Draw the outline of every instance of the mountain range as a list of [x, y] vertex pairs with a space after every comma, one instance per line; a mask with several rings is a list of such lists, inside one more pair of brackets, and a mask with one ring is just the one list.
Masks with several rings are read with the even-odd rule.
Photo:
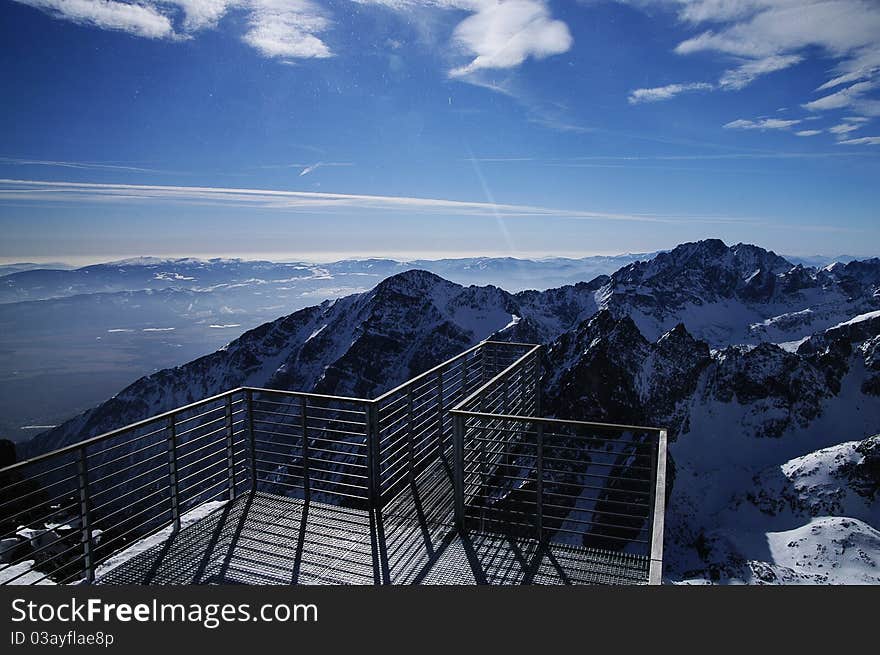
[[464, 286], [419, 269], [394, 274], [367, 291], [302, 309], [248, 331], [216, 352], [140, 379], [101, 404], [20, 446], [20, 455], [33, 455], [240, 385], [371, 397], [486, 338], [544, 343], [547, 347], [543, 380], [545, 414], [582, 419], [659, 425], [669, 427], [671, 484], [667, 517], [665, 576], [670, 582], [880, 582], [880, 525], [877, 498], [880, 482], [880, 429], [880, 259], [836, 263], [820, 268], [799, 265], [757, 246], [709, 240], [685, 244], [585, 281], [541, 291], [509, 292], [494, 286]]
[[369, 290], [386, 277], [408, 270], [425, 269], [462, 284], [496, 284], [512, 291], [523, 288], [544, 289], [607, 274], [646, 255], [618, 255], [565, 259], [469, 258], [402, 262], [388, 259], [345, 260], [325, 264], [214, 259], [141, 257], [76, 268], [28, 263], [0, 266], [0, 437], [24, 442], [42, 427], [58, 423], [93, 406], [132, 381], [165, 368], [176, 366], [217, 350], [248, 329], [319, 302]]

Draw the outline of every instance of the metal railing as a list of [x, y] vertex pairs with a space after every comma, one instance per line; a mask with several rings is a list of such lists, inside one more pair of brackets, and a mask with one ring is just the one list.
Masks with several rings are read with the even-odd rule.
[[440, 459], [451, 466], [453, 424], [449, 410], [461, 402], [466, 396], [516, 359], [521, 352], [534, 347], [526, 344], [494, 342], [483, 342], [378, 397], [374, 402], [378, 453], [375, 459], [378, 463], [379, 494], [383, 500], [392, 498], [415, 479], [418, 474]]
[[0, 560], [5, 566], [4, 585], [22, 580], [34, 585], [50, 579], [55, 582], [94, 581], [96, 567], [134, 541], [167, 526], [179, 529], [182, 514], [208, 501], [234, 498], [246, 480], [245, 393], [236, 389], [1, 469], [0, 473]]
[[665, 509], [666, 431], [659, 428], [540, 418], [540, 393], [536, 385], [540, 369], [540, 347], [535, 346], [450, 410], [454, 423], [455, 516], [458, 529], [531, 537], [542, 543], [564, 543], [648, 557], [650, 583], [660, 584], [662, 565], [663, 517]]
[[[454, 512], [459, 528], [530, 534], [541, 541], [603, 538], [615, 549], [647, 544], [659, 566], [662, 555], [663, 472], [665, 468], [665, 431], [537, 418], [540, 412], [541, 347], [534, 345], [486, 341], [421, 374], [373, 400], [242, 387], [0, 469], [0, 572], [3, 583], [93, 582], [101, 564], [136, 541], [161, 530], [179, 531], [182, 515], [210, 501], [229, 501], [246, 491], [260, 491], [360, 509], [381, 509], [407, 491], [423, 471], [442, 465], [454, 483]], [[646, 496], [641, 477], [656, 472]]]

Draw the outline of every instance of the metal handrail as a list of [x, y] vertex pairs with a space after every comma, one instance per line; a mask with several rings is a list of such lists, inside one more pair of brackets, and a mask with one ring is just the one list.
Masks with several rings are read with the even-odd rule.
[[[42, 496], [58, 469], [74, 466], [72, 489], [58, 497], [74, 494], [79, 513], [80, 556], [74, 560], [64, 559], [45, 576], [77, 577], [69, 568], [77, 564], [86, 583], [94, 580], [96, 566], [135, 539], [163, 526], [180, 529], [181, 513], [219, 496], [233, 500], [249, 479], [251, 491], [273, 485], [302, 492], [307, 500], [314, 494], [338, 497], [343, 505], [364, 503], [378, 510], [399, 492], [398, 485], [414, 478], [434, 462], [448, 457], [451, 438], [455, 517], [463, 530], [465, 473], [463, 435], [468, 418], [492, 422], [484, 428], [504, 437], [503, 422], [523, 422], [535, 425], [535, 432], [518, 431], [519, 437], [534, 435], [538, 443], [537, 526], [542, 536], [544, 472], [542, 450], [553, 447], [544, 436], [544, 426], [579, 426], [594, 430], [657, 432], [657, 452], [651, 451], [655, 480], [651, 492], [650, 583], [659, 583], [661, 575], [665, 500], [666, 430], [662, 428], [539, 417], [515, 411], [540, 413], [541, 345], [485, 340], [373, 399], [241, 386], [1, 468], [9, 482], [2, 490], [36, 483], [36, 491], [25, 486], [25, 494], [2, 503], [20, 503], [24, 497], [34, 497], [34, 504], [16, 513], [25, 517], [42, 508]], [[127, 516], [143, 505], [133, 504], [131, 510], [117, 509], [112, 499], [93, 508], [92, 498], [116, 490], [130, 497], [131, 476], [117, 480], [127, 470], [149, 480], [134, 490], [165, 484], [171, 496]], [[164, 448], [155, 454], [165, 462], [141, 473], [127, 446], [137, 449]], [[92, 538], [94, 528], [105, 529], [101, 512], [117, 517], [108, 529], [117, 531], [105, 543], [118, 543], [111, 552]], [[278, 462], [262, 459], [257, 444], [289, 446], [288, 453], [277, 452]], [[90, 453], [88, 448], [147, 427], [156, 428]], [[500, 365], [502, 369], [461, 400], [457, 400], [475, 382]], [[206, 460], [212, 463], [179, 479], [180, 471]], [[61, 467], [46, 466], [51, 459], [73, 457]], [[394, 411], [380, 418], [380, 404], [399, 395], [386, 406]], [[99, 478], [90, 477], [90, 471], [109, 466]], [[381, 441], [382, 430], [394, 426], [386, 443]], [[218, 405], [195, 415], [187, 414], [213, 403]], [[475, 410], [466, 409], [486, 397], [488, 402]], [[36, 467], [30, 478], [18, 475], [29, 467]], [[363, 422], [338, 417], [363, 414]], [[46, 561], [50, 561], [76, 550], [73, 546]], [[66, 536], [43, 547], [67, 544]], [[514, 349], [528, 349], [510, 362]], [[183, 459], [198, 454], [200, 458], [181, 465]], [[485, 348], [483, 357], [467, 358]], [[259, 409], [261, 402], [274, 406], [268, 410]], [[179, 483], [198, 477], [180, 490]], [[300, 399], [293, 404], [283, 398]], [[351, 491], [330, 491], [342, 487]]]
[[236, 388], [156, 415], [68, 445], [52, 451], [0, 468], [0, 475], [47, 459], [74, 452], [79, 449], [139, 428], [161, 420], [170, 418], [178, 414], [208, 403], [219, 400], [235, 393], [244, 388]]
[[[455, 406], [450, 412], [461, 411], [458, 409], [467, 405], [475, 399], [481, 396], [487, 390], [503, 379], [508, 373], [517, 368], [531, 356], [541, 351], [542, 346], [538, 345], [531, 345], [530, 350], [513, 362], [487, 382], [482, 385]], [[511, 345], [525, 346], [530, 344], [513, 344]], [[490, 342], [494, 344], [499, 342]]]
[[[535, 507], [523, 516], [533, 515], [539, 541], [544, 540], [544, 473], [553, 471], [544, 467], [544, 449], [550, 446], [545, 439], [544, 426], [555, 426], [617, 432], [642, 432], [656, 435], [656, 449], [651, 449], [651, 467], [638, 467], [647, 471], [652, 478], [650, 486], [649, 514], [641, 519], [648, 521], [648, 540], [631, 540], [648, 544], [648, 584], [661, 584], [662, 577], [667, 447], [667, 429], [657, 427], [539, 417], [506, 411], [508, 401], [504, 390], [499, 404], [498, 388], [507, 384], [520, 367], [524, 374], [527, 361], [532, 355], [540, 352], [540, 346], [535, 346], [476, 390], [450, 410], [455, 425], [454, 468], [456, 473], [454, 507], [457, 525], [460, 531], [468, 530], [467, 514], [469, 498], [481, 485], [472, 481], [483, 479], [486, 453], [485, 446], [501, 439], [520, 439], [526, 434], [521, 430], [513, 430], [503, 427], [505, 423], [521, 423], [536, 426], [528, 434], [534, 438], [535, 455], [520, 454], [532, 460], [535, 473], [535, 500], [521, 502]], [[480, 448], [479, 463], [469, 467], [465, 466], [465, 433], [473, 429], [486, 430], [491, 435]], [[504, 454], [505, 445], [499, 450], [493, 450], [491, 466], [497, 470], [494, 474], [510, 484], [526, 482], [527, 478], [497, 472], [498, 466], [522, 468], [522, 464], [502, 464], [496, 457]], [[524, 527], [528, 524], [510, 520], [509, 516], [503, 520], [510, 525]], [[573, 520], [577, 524], [604, 525], [593, 521]], [[492, 408], [484, 410], [483, 401], [490, 396]], [[468, 419], [477, 419], [487, 424], [467, 425]], [[602, 463], [603, 466], [615, 467], [619, 464]], [[604, 538], [620, 538], [610, 535], [598, 535]], [[596, 491], [604, 491], [604, 487], [596, 487]], [[608, 453], [619, 456], [627, 453]]]
[[603, 422], [583, 421], [555, 418], [480, 412], [453, 408], [448, 411], [453, 414], [472, 416], [482, 418], [508, 420], [512, 421], [533, 422], [539, 421], [543, 423], [576, 426], [587, 426], [600, 429], [651, 432], [663, 432], [666, 428], [647, 426], [607, 423]]

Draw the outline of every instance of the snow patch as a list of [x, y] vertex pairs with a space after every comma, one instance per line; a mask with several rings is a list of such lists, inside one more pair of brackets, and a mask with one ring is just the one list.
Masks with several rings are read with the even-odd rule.
[[880, 310], [877, 310], [859, 315], [847, 321], [842, 322], [829, 329], [835, 329], [846, 326], [851, 325], [870, 320], [876, 318], [880, 318]]

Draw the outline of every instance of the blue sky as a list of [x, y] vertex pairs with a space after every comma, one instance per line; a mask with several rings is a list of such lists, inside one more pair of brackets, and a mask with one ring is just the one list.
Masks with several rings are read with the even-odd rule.
[[650, 251], [705, 237], [751, 242], [789, 254], [880, 255], [880, 4], [858, 0], [631, 0], [140, 0], [0, 0], [0, 230], [0, 261], [45, 260], [93, 261], [144, 254], [327, 260], [347, 256], [566, 255]]

